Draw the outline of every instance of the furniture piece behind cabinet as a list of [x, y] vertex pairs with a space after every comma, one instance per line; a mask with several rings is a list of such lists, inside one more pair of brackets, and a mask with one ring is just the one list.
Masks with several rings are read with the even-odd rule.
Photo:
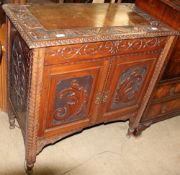
[[6, 32], [6, 26], [4, 22], [5, 20], [4, 21], [5, 16], [2, 8], [2, 1], [0, 1], [0, 112], [1, 110], [3, 111], [7, 111], [7, 104], [6, 104], [7, 102], [6, 97], [7, 99], [6, 94], [6, 35], [5, 30]]
[[2, 24], [0, 28], [0, 48], [1, 52], [0, 57], [0, 112], [1, 110], [6, 112], [7, 110], [7, 102], [6, 98], [7, 100], [6, 91], [6, 37], [5, 32], [6, 28], [5, 24]]
[[[180, 39], [179, 37], [170, 56], [170, 59], [159, 82], [155, 91], [154, 92], [154, 97], [149, 104], [147, 108], [146, 112], [142, 118], [140, 126], [140, 130], [149, 126], [153, 123], [159, 121], [172, 117], [179, 115], [180, 115]], [[171, 0], [150, 0], [146, 1], [142, 0], [136, 0], [136, 5], [143, 10], [154, 16], [162, 21], [166, 23], [178, 31], [180, 31], [180, 1], [175, 0], [169, 1]]]
[[73, 133], [80, 131], [87, 127], [106, 122], [122, 120], [122, 121], [129, 120], [129, 134], [132, 134], [137, 128], [155, 86], [162, 73], [163, 68], [166, 64], [168, 60], [168, 56], [174, 45], [178, 33], [140, 10], [131, 4], [87, 4], [37, 5], [33, 4], [27, 5], [11, 5], [3, 5], [7, 16], [8, 38], [8, 55], [7, 59], [8, 71], [8, 100], [10, 125], [13, 129], [15, 118], [17, 119], [23, 134], [25, 145], [27, 166], [28, 170], [32, 169], [36, 160], [36, 155], [41, 151], [43, 147]]

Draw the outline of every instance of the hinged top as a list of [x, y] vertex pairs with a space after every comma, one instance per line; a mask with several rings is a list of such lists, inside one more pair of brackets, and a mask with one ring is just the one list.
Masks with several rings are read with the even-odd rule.
[[132, 4], [109, 4], [106, 3], [102, 4], [49, 4], [43, 5], [31, 4], [27, 5], [7, 4], [3, 6], [6, 13], [19, 32], [30, 48], [53, 46], [60, 45], [81, 43], [101, 41], [110, 40], [116, 40], [128, 38], [153, 37], [157, 36], [174, 35], [179, 34], [177, 32], [167, 26], [139, 9]]

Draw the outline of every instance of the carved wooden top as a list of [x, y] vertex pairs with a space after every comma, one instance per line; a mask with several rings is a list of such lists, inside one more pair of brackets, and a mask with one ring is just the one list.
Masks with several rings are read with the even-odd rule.
[[167, 26], [139, 9], [132, 4], [68, 4], [52, 5], [54, 4], [43, 5], [31, 4], [27, 5], [7, 4], [3, 6], [3, 8], [8, 16], [30, 48], [53, 46], [61, 45], [72, 44], [101, 41], [114, 40], [134, 38], [149, 37], [172, 35], [180, 34]]

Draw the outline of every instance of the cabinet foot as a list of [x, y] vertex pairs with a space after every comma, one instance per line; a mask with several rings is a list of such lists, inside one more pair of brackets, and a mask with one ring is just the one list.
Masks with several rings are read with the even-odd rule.
[[133, 135], [133, 136], [137, 137], [141, 135], [142, 134], [142, 130], [143, 131], [147, 128], [151, 126], [152, 122], [147, 122], [149, 123], [140, 123], [138, 127], [134, 129], [134, 128], [129, 127], [127, 134], [128, 137], [129, 135], [129, 137]]
[[9, 115], [9, 124], [10, 126], [9, 127], [10, 129], [14, 129], [15, 127], [15, 115], [11, 113]]
[[130, 128], [129, 126], [127, 133], [128, 138], [129, 137], [132, 136], [135, 130], [134, 128]]
[[25, 170], [27, 175], [33, 175], [33, 169], [34, 165], [30, 165], [26, 164], [26, 170]]

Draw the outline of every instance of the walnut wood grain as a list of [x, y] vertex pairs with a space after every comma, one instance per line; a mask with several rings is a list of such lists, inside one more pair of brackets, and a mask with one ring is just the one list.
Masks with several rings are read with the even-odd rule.
[[5, 33], [6, 29], [6, 26], [7, 25], [3, 24], [0, 29], [0, 38], [2, 53], [1, 57], [2, 56], [0, 64], [0, 108], [1, 110], [6, 112], [7, 110], [7, 104], [6, 87], [6, 37]]
[[177, 114], [180, 110], [180, 98], [176, 98], [178, 99], [173, 99], [168, 101], [164, 101], [160, 103], [155, 103], [151, 105], [149, 113], [148, 113], [144, 119], [144, 122], [149, 121], [155, 119], [164, 117], [166, 115], [175, 113]]
[[[180, 18], [180, 9], [179, 7], [180, 3], [173, 3], [173, 1], [165, 0], [136, 0], [136, 5], [140, 8], [152, 15], [156, 17], [162, 21], [168, 24], [177, 30], [180, 30], [180, 22], [179, 24]], [[177, 0], [176, 2], [178, 2]]]
[[13, 3], [24, 4], [28, 2], [28, 0], [13, 0]]

